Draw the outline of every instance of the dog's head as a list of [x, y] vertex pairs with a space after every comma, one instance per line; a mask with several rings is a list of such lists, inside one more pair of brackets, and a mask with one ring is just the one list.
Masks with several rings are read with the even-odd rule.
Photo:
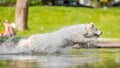
[[96, 28], [96, 27], [93, 23], [89, 23], [91, 24], [88, 24], [86, 28], [86, 32], [85, 37], [89, 37], [87, 38], [94, 37], [100, 37], [101, 34], [102, 36], [102, 32]]

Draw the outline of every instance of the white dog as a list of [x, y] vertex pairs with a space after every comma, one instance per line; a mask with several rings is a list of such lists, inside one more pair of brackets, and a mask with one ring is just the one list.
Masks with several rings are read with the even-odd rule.
[[[80, 45], [84, 43], [88, 43], [93, 42], [103, 33], [99, 31], [94, 25], [95, 24], [89, 23], [91, 24], [83, 24], [75, 25], [68, 27], [63, 28], [57, 31], [51, 32], [52, 33], [40, 34], [35, 34], [31, 36], [27, 39], [23, 40], [18, 43], [18, 46], [16, 46], [15, 50], [12, 51], [16, 52], [14, 51], [19, 52], [25, 52], [29, 51], [34, 52], [44, 52], [51, 53], [56, 52], [60, 50], [62, 48], [73, 46], [76, 44], [80, 44]], [[93, 39], [94, 37], [95, 39]]]

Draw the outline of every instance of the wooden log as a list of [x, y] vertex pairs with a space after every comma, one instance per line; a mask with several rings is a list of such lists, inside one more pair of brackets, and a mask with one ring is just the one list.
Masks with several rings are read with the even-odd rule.
[[118, 41], [99, 41], [98, 44], [97, 48], [120, 48], [120, 42]]

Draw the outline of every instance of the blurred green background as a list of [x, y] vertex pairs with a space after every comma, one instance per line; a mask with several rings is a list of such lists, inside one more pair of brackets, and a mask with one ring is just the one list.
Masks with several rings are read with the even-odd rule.
[[[120, 7], [116, 7], [106, 8], [107, 7], [101, 8], [92, 8], [80, 7], [64, 6], [50, 6], [38, 5], [36, 6], [34, 5], [38, 3], [37, 1], [39, 0], [32, 0], [34, 1], [30, 1], [30, 4], [35, 6], [30, 6], [29, 7], [28, 23], [28, 27], [29, 29], [22, 32], [18, 32], [16, 29], [17, 33], [17, 36], [21, 36], [24, 37], [29, 36], [33, 34], [40, 33], [45, 33], [54, 31], [66, 26], [68, 26], [76, 24], [83, 24], [93, 22], [103, 33], [102, 37], [105, 38], [120, 38]], [[6, 19], [8, 19], [10, 23], [14, 22], [15, 20], [15, 6], [0, 6], [0, 30], [3, 30], [4, 28], [3, 24], [1, 23]], [[15, 0], [10, 0], [13, 3], [15, 3]], [[8, 0], [4, 0], [7, 1], [9, 1]], [[41, 4], [40, 1], [39, 4]]]

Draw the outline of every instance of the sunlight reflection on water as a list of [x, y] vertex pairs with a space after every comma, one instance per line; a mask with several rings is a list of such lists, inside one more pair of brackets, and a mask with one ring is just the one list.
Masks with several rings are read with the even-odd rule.
[[119, 57], [120, 55], [120, 50], [118, 49], [114, 49], [114, 51], [111, 50], [113, 49], [96, 49], [88, 50], [90, 49], [87, 49], [83, 50], [75, 50], [72, 54], [72, 52], [64, 54], [50, 55], [39, 55], [41, 54], [37, 55], [0, 55], [0, 66], [3, 66], [0, 68], [8, 68], [6, 67], [13, 68], [69, 68], [67, 67], [72, 68], [80, 67], [85, 68], [92, 68], [90, 67], [95, 68], [101, 66], [101, 67], [105, 67], [105, 66], [110, 68], [114, 67], [115, 68], [120, 66], [120, 61], [119, 63], [120, 59]]

